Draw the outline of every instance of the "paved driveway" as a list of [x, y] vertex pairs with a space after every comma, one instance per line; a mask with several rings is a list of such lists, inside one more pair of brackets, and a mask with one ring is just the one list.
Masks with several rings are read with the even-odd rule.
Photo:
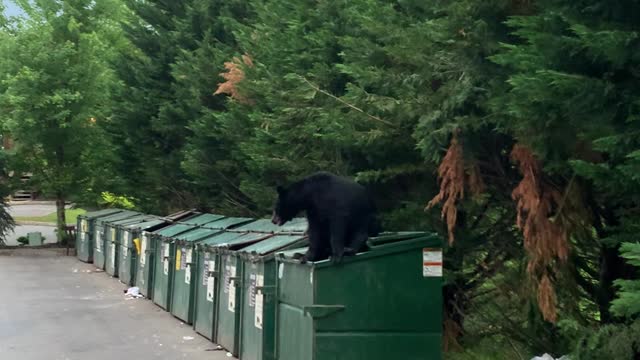
[[95, 270], [94, 266], [79, 262], [74, 257], [18, 257], [0, 256], [0, 285], [3, 289], [0, 304], [0, 358], [20, 360], [116, 360], [135, 359], [140, 360], [163, 359], [218, 360], [229, 359], [224, 351], [217, 351], [216, 346], [197, 334], [192, 329], [145, 299], [126, 300], [123, 293], [124, 285], [104, 273], [88, 272]]

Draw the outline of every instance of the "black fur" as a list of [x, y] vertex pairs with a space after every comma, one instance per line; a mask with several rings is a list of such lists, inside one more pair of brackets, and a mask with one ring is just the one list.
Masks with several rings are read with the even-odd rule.
[[381, 229], [373, 202], [364, 187], [349, 179], [337, 176], [327, 172], [318, 172], [295, 183], [287, 188], [277, 187], [278, 197], [273, 212], [272, 220], [274, 224], [282, 225], [294, 218], [299, 213], [305, 210], [309, 225], [308, 233], [310, 245], [304, 260], [315, 261], [325, 259], [330, 256], [333, 262], [339, 263], [345, 255], [354, 255], [358, 252], [365, 250], [368, 237], [378, 235]]

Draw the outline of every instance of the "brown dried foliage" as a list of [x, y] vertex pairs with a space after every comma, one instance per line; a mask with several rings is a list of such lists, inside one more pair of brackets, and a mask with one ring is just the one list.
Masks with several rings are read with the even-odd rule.
[[480, 175], [479, 168], [475, 165], [471, 167], [468, 176], [465, 170], [465, 163], [463, 149], [456, 132], [451, 141], [450, 146], [438, 169], [438, 176], [440, 180], [440, 189], [438, 194], [429, 201], [426, 208], [429, 209], [433, 207], [437, 204], [442, 203], [442, 208], [441, 215], [447, 225], [449, 243], [452, 244], [455, 239], [454, 232], [457, 220], [457, 203], [464, 198], [465, 183], [467, 184], [472, 194], [479, 194], [485, 189]]
[[512, 193], [512, 198], [516, 203], [517, 217], [516, 224], [523, 234], [525, 248], [530, 257], [527, 270], [533, 277], [541, 279], [538, 285], [538, 295], [539, 305], [545, 319], [549, 321], [556, 321], [556, 311], [555, 294], [549, 274], [553, 262], [557, 260], [566, 261], [569, 252], [568, 231], [560, 223], [556, 223], [551, 220], [555, 210], [562, 201], [563, 195], [548, 183], [543, 177], [542, 167], [531, 150], [521, 145], [515, 145], [511, 153], [512, 160], [517, 163], [523, 176], [522, 180]]
[[230, 62], [225, 62], [224, 65], [227, 72], [222, 73], [219, 75], [227, 81], [220, 83], [214, 95], [221, 94], [228, 94], [234, 99], [242, 103], [250, 103], [250, 100], [248, 99], [239, 92], [238, 85], [245, 77], [243, 66], [253, 67], [253, 63], [251, 59], [248, 55], [242, 55], [242, 60], [236, 57]]
[[443, 322], [443, 347], [445, 352], [462, 350], [462, 346], [458, 341], [463, 332], [463, 330], [459, 324], [453, 320], [446, 316]]

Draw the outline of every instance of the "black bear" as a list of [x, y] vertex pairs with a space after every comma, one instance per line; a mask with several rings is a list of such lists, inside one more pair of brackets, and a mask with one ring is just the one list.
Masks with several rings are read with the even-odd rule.
[[286, 188], [277, 186], [278, 197], [273, 211], [272, 222], [281, 226], [296, 216], [300, 211], [305, 211], [309, 226], [308, 230], [310, 246], [302, 261], [316, 261], [325, 259], [331, 255], [332, 261], [336, 263], [340, 263], [344, 255], [353, 255], [365, 249], [368, 236], [376, 236], [381, 231], [374, 204], [364, 187], [349, 179], [337, 176], [327, 172], [318, 172], [303, 179]]

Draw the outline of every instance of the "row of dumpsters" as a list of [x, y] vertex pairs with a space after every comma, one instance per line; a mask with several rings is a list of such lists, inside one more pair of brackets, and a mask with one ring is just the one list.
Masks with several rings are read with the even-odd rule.
[[77, 218], [76, 252], [79, 260], [95, 265], [127, 286], [138, 287], [141, 294], [185, 323], [192, 325], [195, 331], [242, 360], [420, 360], [441, 359], [442, 311], [442, 239], [433, 233], [417, 232], [384, 233], [368, 240], [368, 250], [334, 264], [330, 260], [302, 263], [298, 260], [308, 244], [306, 218], [297, 218], [283, 226], [273, 225], [270, 220], [226, 216], [192, 211], [184, 211], [163, 217], [119, 209], [106, 209], [83, 214]]

